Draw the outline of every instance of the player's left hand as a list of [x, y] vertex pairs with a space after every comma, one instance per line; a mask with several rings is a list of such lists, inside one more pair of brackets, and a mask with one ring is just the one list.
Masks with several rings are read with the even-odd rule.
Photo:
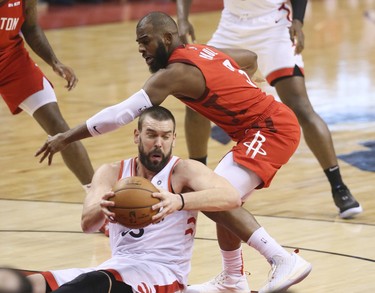
[[168, 215], [174, 212], [179, 210], [181, 208], [182, 204], [180, 196], [177, 194], [171, 193], [165, 190], [160, 190], [160, 192], [156, 192], [152, 193], [152, 196], [160, 199], [160, 202], [152, 206], [153, 211], [154, 210], [159, 210], [159, 212], [155, 215], [152, 218], [153, 223], [155, 223], [159, 222], [163, 219]]
[[56, 73], [67, 81], [67, 83], [66, 87], [69, 91], [75, 87], [78, 81], [78, 79], [73, 70], [73, 69], [70, 68], [59, 62], [52, 66], [53, 69]]
[[295, 46], [295, 54], [299, 54], [303, 51], [304, 47], [304, 34], [302, 29], [303, 23], [302, 24], [300, 20], [295, 19], [292, 21], [292, 25], [289, 28], [290, 39]]

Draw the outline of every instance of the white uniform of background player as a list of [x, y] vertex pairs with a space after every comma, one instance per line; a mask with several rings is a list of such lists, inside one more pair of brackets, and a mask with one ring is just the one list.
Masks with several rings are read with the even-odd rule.
[[[289, 28], [291, 24], [291, 9], [285, 1], [275, 0], [249, 1], [250, 0], [224, 0], [224, 7], [218, 27], [208, 44], [220, 48], [245, 48], [257, 53], [258, 57], [258, 67], [260, 71], [270, 84], [277, 78], [285, 75], [285, 70], [292, 72], [296, 64], [302, 71], [304, 66], [301, 54], [296, 55], [293, 43], [290, 41]], [[291, 73], [286, 75], [292, 75]]]
[[[123, 281], [132, 287], [135, 292], [179, 292], [186, 286], [188, 274], [190, 270], [193, 243], [196, 227], [197, 211], [182, 210], [169, 215], [159, 223], [150, 225], [142, 229], [130, 229], [118, 224], [110, 223], [109, 230], [112, 257], [97, 267], [80, 269], [71, 269], [46, 272], [42, 273], [50, 285], [55, 283], [60, 286], [72, 280], [81, 274], [97, 270], [110, 270], [115, 276], [118, 281]], [[169, 184], [173, 168], [180, 158], [173, 156], [167, 165], [158, 173], [154, 176], [151, 182], [157, 187], [173, 192]], [[135, 159], [123, 160], [123, 167], [118, 179], [136, 175]]]

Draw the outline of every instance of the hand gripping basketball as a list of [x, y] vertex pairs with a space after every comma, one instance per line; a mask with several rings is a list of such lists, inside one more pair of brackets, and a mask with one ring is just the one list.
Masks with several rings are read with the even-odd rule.
[[129, 228], [137, 229], [142, 228], [152, 223], [152, 217], [159, 211], [155, 210], [152, 210], [152, 206], [161, 201], [157, 198], [152, 197], [152, 192], [159, 192], [157, 188], [148, 180], [142, 177], [136, 176], [124, 178], [118, 181], [113, 188], [114, 196], [109, 199], [115, 203], [115, 207], [107, 207], [110, 211], [115, 213], [115, 221]]

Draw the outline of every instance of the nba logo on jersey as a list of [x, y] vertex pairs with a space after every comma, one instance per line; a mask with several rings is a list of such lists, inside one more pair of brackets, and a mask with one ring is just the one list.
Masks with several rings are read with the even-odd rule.
[[242, 143], [247, 147], [246, 155], [250, 155], [248, 154], [252, 151], [254, 152], [251, 154], [251, 158], [254, 158], [257, 154], [264, 155], [264, 156], [267, 155], [266, 151], [261, 148], [264, 141], [265, 143], [266, 139], [259, 131], [254, 135], [254, 139], [250, 142], [246, 142]]

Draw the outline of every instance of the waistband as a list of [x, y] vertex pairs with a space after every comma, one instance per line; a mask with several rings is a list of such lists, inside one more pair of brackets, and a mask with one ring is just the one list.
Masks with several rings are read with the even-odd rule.
[[280, 8], [283, 6], [275, 6], [275, 8], [260, 10], [255, 10], [257, 11], [249, 10], [252, 12], [240, 12], [232, 11], [228, 8], [224, 8], [222, 12], [222, 15], [230, 18], [242, 21], [250, 20], [257, 21], [262, 21], [260, 20], [266, 21], [270, 20], [274, 21], [275, 17], [276, 17], [282, 12]]

